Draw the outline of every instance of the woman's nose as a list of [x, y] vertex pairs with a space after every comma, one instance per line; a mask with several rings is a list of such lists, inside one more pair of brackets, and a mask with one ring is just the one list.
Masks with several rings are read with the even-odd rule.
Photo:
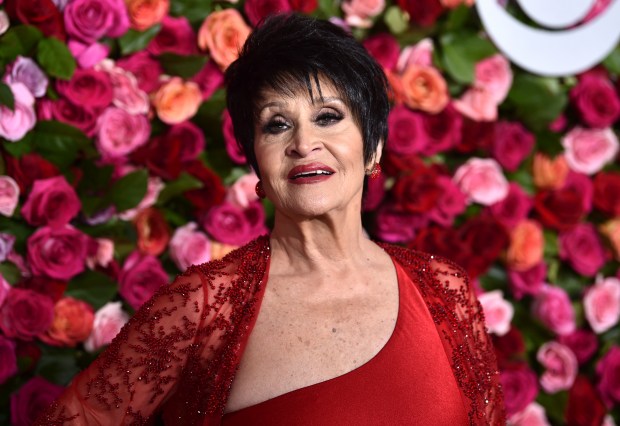
[[296, 127], [291, 140], [287, 148], [287, 155], [301, 157], [305, 157], [316, 150], [320, 150], [322, 145], [319, 135], [308, 125], [302, 125]]

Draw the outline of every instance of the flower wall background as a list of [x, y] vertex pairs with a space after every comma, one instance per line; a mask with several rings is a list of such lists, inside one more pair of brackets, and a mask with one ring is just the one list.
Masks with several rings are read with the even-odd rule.
[[[513, 425], [611, 425], [620, 420], [620, 161], [618, 157], [620, 47], [600, 65], [580, 75], [563, 78], [540, 78], [511, 65], [486, 37], [470, 0], [310, 0], [249, 0], [244, 2], [171, 0], [0, 0], [0, 231], [0, 424], [26, 425], [104, 348], [137, 308], [159, 287], [189, 265], [217, 258], [268, 230], [273, 213], [268, 202], [260, 203], [253, 192], [256, 181], [234, 141], [224, 102], [223, 72], [255, 24], [271, 11], [293, 11], [328, 19], [351, 30], [384, 67], [392, 87], [393, 104], [382, 179], [371, 181], [364, 205], [364, 223], [373, 237], [446, 256], [461, 264], [473, 278], [496, 346], [508, 414]], [[587, 19], [591, 19], [610, 2], [599, 0]], [[526, 21], [518, 7], [508, 2], [510, 12]]]

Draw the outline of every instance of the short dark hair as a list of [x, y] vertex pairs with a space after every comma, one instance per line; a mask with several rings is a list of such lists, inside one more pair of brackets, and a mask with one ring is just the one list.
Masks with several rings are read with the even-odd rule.
[[280, 14], [269, 17], [253, 31], [246, 41], [237, 60], [226, 69], [227, 106], [232, 119], [235, 136], [251, 166], [259, 174], [254, 151], [254, 129], [257, 107], [261, 91], [268, 87], [282, 93], [292, 94], [300, 88], [306, 88], [312, 97], [312, 81], [319, 87], [319, 77], [329, 79], [351, 112], [361, 132], [364, 146], [364, 160], [366, 165], [372, 161], [380, 140], [387, 141], [389, 104], [387, 94], [388, 84], [383, 70], [362, 45], [343, 29], [327, 21], [296, 14]]

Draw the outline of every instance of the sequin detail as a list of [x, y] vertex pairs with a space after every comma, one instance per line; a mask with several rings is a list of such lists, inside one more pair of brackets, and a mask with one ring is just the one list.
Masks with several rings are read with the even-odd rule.
[[[160, 417], [165, 424], [201, 425], [219, 425], [237, 368], [264, 293], [264, 283], [270, 260], [269, 238], [263, 236], [217, 261], [191, 267], [171, 284], [162, 286], [153, 298], [142, 307], [107, 348], [88, 369], [78, 375], [67, 390], [37, 421], [36, 425], [73, 425], [97, 423], [102, 419], [113, 425], [147, 425]], [[389, 245], [381, 245], [389, 255], [396, 258], [419, 288], [438, 330], [462, 394], [469, 400], [470, 425], [503, 424], [505, 420], [499, 375], [490, 342], [485, 330], [482, 309], [470, 290], [467, 278], [458, 266], [440, 258]]]

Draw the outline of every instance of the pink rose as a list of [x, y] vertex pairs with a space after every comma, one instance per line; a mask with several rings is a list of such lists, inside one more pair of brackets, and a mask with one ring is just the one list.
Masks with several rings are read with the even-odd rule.
[[558, 341], [572, 350], [576, 357], [579, 364], [582, 365], [588, 362], [597, 351], [598, 349], [598, 340], [596, 335], [589, 330], [581, 329], [576, 329], [573, 333], [561, 336], [558, 336]]
[[237, 179], [233, 185], [229, 188], [226, 196], [226, 200], [242, 208], [247, 208], [251, 202], [258, 200], [258, 197], [255, 190], [256, 185], [259, 180], [255, 173], [251, 172], [244, 175]]
[[520, 185], [514, 182], [510, 182], [507, 196], [502, 200], [488, 207], [488, 212], [508, 229], [515, 227], [519, 223], [527, 218], [533, 205], [533, 202], [526, 192], [522, 189]]
[[0, 386], [9, 378], [13, 376], [18, 372], [17, 363], [17, 359], [15, 351], [16, 346], [14, 342], [1, 335], [0, 336]]
[[531, 370], [527, 364], [523, 362], [509, 365], [503, 368], [500, 372], [500, 381], [504, 395], [506, 414], [510, 416], [523, 410], [534, 401], [538, 393], [537, 375]]
[[571, 388], [577, 375], [578, 367], [577, 359], [572, 351], [566, 346], [553, 340], [542, 345], [537, 352], [537, 360], [546, 370], [541, 376], [540, 381], [542, 388], [548, 393], [553, 394], [563, 390], [567, 390]]
[[27, 244], [27, 251], [28, 261], [34, 275], [42, 275], [61, 280], [68, 280], [83, 271], [88, 247], [88, 237], [71, 226], [66, 225], [60, 228], [42, 227], [29, 237]]
[[513, 122], [501, 121], [496, 124], [495, 136], [491, 150], [492, 156], [507, 170], [513, 172], [517, 170], [523, 161], [531, 152], [535, 141], [534, 135], [526, 130], [519, 122]]
[[429, 211], [428, 216], [431, 221], [443, 226], [448, 226], [452, 225], [456, 216], [464, 212], [467, 204], [466, 197], [455, 183], [448, 176], [440, 175], [437, 179], [437, 183], [442, 189], [441, 195], [439, 197], [435, 206]]
[[209, 99], [215, 92], [218, 89], [224, 84], [224, 76], [222, 72], [214, 61], [210, 60], [197, 74], [192, 77], [191, 81], [197, 84], [202, 94], [202, 99], [205, 100]]
[[485, 323], [489, 333], [495, 334], [499, 336], [505, 335], [510, 330], [510, 324], [514, 314], [514, 308], [509, 302], [504, 299], [502, 290], [495, 290], [493, 291], [486, 292], [478, 296], [478, 299], [482, 306], [485, 317]]
[[142, 115], [133, 115], [120, 108], [111, 107], [106, 109], [98, 119], [98, 136], [96, 146], [103, 157], [112, 158], [123, 157], [140, 146], [146, 143], [150, 135], [150, 123], [146, 117]]
[[492, 92], [476, 87], [472, 87], [463, 94], [460, 99], [455, 99], [453, 102], [454, 106], [460, 113], [474, 121], [495, 121], [497, 118], [497, 104], [495, 96]]
[[521, 411], [510, 416], [509, 423], [512, 426], [551, 426], [548, 421], [544, 407], [535, 402], [532, 402]]
[[12, 287], [10, 285], [0, 273], [0, 307], [1, 307], [5, 300], [8, 294]]
[[537, 295], [543, 287], [547, 274], [547, 269], [546, 265], [543, 261], [529, 269], [523, 271], [509, 270], [508, 273], [511, 290], [516, 300], [521, 300], [524, 295]]
[[159, 194], [164, 187], [163, 181], [158, 177], [149, 177], [147, 184], [147, 191], [144, 197], [138, 205], [132, 209], [130, 209], [120, 213], [118, 216], [122, 219], [128, 221], [133, 220], [140, 211], [154, 205], [158, 198]]
[[484, 205], [491, 205], [504, 199], [508, 193], [508, 183], [502, 172], [498, 163], [492, 159], [470, 158], [468, 161], [457, 169], [454, 176], [454, 180], [464, 194], [468, 196], [469, 200]]
[[596, 366], [596, 372], [599, 379], [597, 388], [601, 397], [609, 409], [615, 404], [620, 403], [620, 346], [614, 345], [609, 350], [600, 360]]
[[67, 44], [71, 53], [74, 57], [81, 68], [86, 69], [94, 67], [109, 55], [110, 48], [107, 45], [99, 43], [85, 44], [75, 40], [69, 40]]
[[587, 73], [580, 77], [578, 84], [570, 91], [571, 101], [576, 108], [583, 122], [590, 127], [601, 128], [605, 128], [611, 126], [620, 116], [620, 100], [617, 93], [608, 77]]
[[187, 18], [183, 17], [174, 18], [166, 15], [161, 22], [161, 28], [157, 35], [148, 45], [147, 51], [156, 56], [168, 52], [180, 55], [190, 55], [198, 52], [196, 38], [197, 37], [192, 28]]
[[576, 328], [575, 315], [569, 296], [562, 288], [549, 285], [545, 285], [535, 297], [532, 307], [533, 314], [550, 330], [559, 335], [566, 335], [574, 332]]
[[60, 98], [52, 104], [52, 111], [53, 117], [57, 120], [73, 126], [84, 132], [87, 136], [92, 137], [96, 131], [97, 119], [99, 111], [84, 107], [78, 104], [75, 104], [64, 98]]
[[[16, 239], [14, 235], [8, 233], [0, 232], [0, 262], [6, 261], [13, 249], [14, 244]], [[0, 305], [2, 303], [0, 299]]]
[[396, 208], [392, 205], [386, 204], [380, 208], [377, 213], [375, 234], [380, 239], [387, 242], [395, 243], [410, 242], [415, 236], [418, 230], [428, 225], [428, 219], [427, 215], [404, 212]]
[[420, 153], [425, 142], [422, 127], [422, 114], [411, 110], [403, 105], [396, 105], [390, 111], [388, 117], [389, 136], [386, 145], [387, 150], [398, 155], [407, 155]]
[[64, 390], [63, 387], [49, 382], [45, 379], [39, 376], [35, 376], [19, 388], [16, 392], [11, 395], [10, 399], [11, 425], [16, 426], [31, 426], [37, 418], [55, 399], [59, 397]]
[[64, 10], [64, 21], [67, 34], [82, 41], [88, 45], [106, 36], [114, 37], [118, 37], [124, 34], [129, 28], [129, 19], [126, 8], [122, 0], [73, 0], [68, 4]]
[[288, 0], [246, 0], [244, 7], [245, 14], [254, 27], [263, 19], [272, 14], [291, 12], [292, 8]]
[[224, 110], [222, 117], [222, 132], [224, 136], [225, 146], [227, 152], [232, 161], [237, 164], [243, 164], [247, 163], [247, 158], [246, 160], [245, 154], [242, 149], [239, 145], [234, 135], [232, 120], [228, 111], [229, 110]]
[[137, 310], [155, 293], [158, 288], [167, 283], [169, 279], [160, 262], [155, 256], [142, 254], [138, 251], [133, 251], [127, 258], [119, 275], [119, 293], [129, 304], [133, 308]]
[[116, 64], [119, 67], [134, 75], [137, 81], [138, 88], [144, 92], [150, 93], [156, 90], [159, 86], [159, 76], [165, 73], [160, 63], [156, 60], [146, 51], [140, 51], [132, 55], [119, 59]]
[[113, 90], [113, 98], [112, 103], [117, 107], [125, 111], [130, 114], [147, 114], [149, 111], [149, 100], [148, 95], [139, 88], [136, 78], [132, 73], [121, 68], [113, 64], [110, 60], [106, 60], [101, 63], [100, 68], [108, 73], [112, 82]]
[[591, 175], [601, 170], [607, 163], [612, 161], [616, 157], [619, 147], [619, 142], [613, 130], [609, 128], [603, 129], [587, 129], [579, 127], [574, 127], [562, 140], [562, 144], [565, 150], [565, 157], [568, 165], [572, 170], [589, 175]]
[[73, 187], [68, 184], [63, 175], [50, 178], [36, 180], [26, 201], [21, 210], [22, 214], [28, 223], [35, 226], [47, 225], [53, 227], [61, 227], [65, 225], [78, 214], [81, 209], [81, 203]]
[[592, 286], [586, 290], [583, 301], [585, 316], [593, 331], [598, 334], [603, 333], [617, 325], [620, 318], [620, 279], [613, 277], [609, 277], [604, 279], [600, 279]]
[[248, 208], [242, 209], [231, 203], [227, 202], [211, 208], [204, 219], [202, 225], [207, 232], [217, 241], [236, 246], [240, 246], [259, 236], [265, 232], [264, 221], [264, 211], [261, 203], [257, 201], [249, 204]]
[[502, 54], [496, 54], [477, 63], [475, 67], [474, 86], [485, 90], [494, 99], [495, 103], [499, 105], [506, 97], [512, 84], [513, 77], [509, 62]]
[[33, 59], [25, 57], [18, 56], [15, 62], [12, 64], [9, 78], [9, 82], [12, 83], [20, 82], [25, 85], [33, 96], [37, 98], [44, 96], [46, 92], [48, 84], [48, 79], [44, 72], [39, 67]]
[[395, 68], [400, 52], [400, 48], [398, 42], [395, 37], [388, 33], [383, 32], [368, 37], [363, 40], [363, 44], [373, 58], [386, 70], [391, 70]]
[[19, 200], [20, 191], [17, 183], [14, 179], [9, 176], [0, 176], [0, 214], [8, 217], [12, 216], [15, 210]]
[[433, 65], [432, 58], [434, 47], [432, 39], [428, 38], [424, 38], [414, 45], [405, 47], [400, 54], [396, 67], [397, 71], [402, 73], [409, 65], [416, 65], [426, 67]]
[[50, 297], [39, 293], [29, 289], [19, 288], [12, 288], [0, 310], [0, 329], [8, 338], [30, 341], [42, 334], [51, 326], [54, 316], [54, 302]]
[[345, 22], [350, 25], [356, 27], [367, 28], [372, 25], [372, 18], [380, 14], [385, 7], [385, 0], [346, 0], [341, 4], [342, 9], [345, 14]]
[[86, 264], [90, 269], [94, 269], [98, 266], [103, 268], [107, 268], [110, 263], [113, 259], [114, 251], [114, 243], [112, 240], [105, 238], [98, 238], [94, 241], [96, 245], [96, 249], [92, 255], [89, 251], [89, 256], [86, 260]]
[[104, 346], [109, 344], [122, 328], [129, 320], [129, 315], [123, 311], [121, 302], [108, 302], [95, 313], [92, 331], [90, 335], [84, 343], [85, 350], [92, 353], [96, 351]]
[[185, 225], [177, 228], [169, 244], [169, 248], [170, 256], [180, 271], [185, 271], [190, 265], [198, 265], [208, 262], [211, 258], [211, 244], [206, 234], [197, 230], [198, 225], [194, 222], [190, 222]]
[[2, 104], [0, 107], [0, 136], [12, 142], [20, 141], [36, 124], [36, 117], [34, 107], [35, 99], [26, 86], [20, 82], [14, 83], [7, 83], [13, 94], [14, 100], [14, 109], [12, 110]]
[[112, 102], [113, 96], [113, 89], [111, 79], [106, 73], [92, 69], [77, 69], [69, 81], [57, 80], [56, 87], [59, 93], [67, 98], [73, 103], [91, 109], [101, 109], [107, 107]]
[[594, 226], [590, 223], [579, 223], [574, 227], [566, 231], [561, 232], [558, 239], [559, 245], [559, 257], [570, 264], [575, 271], [582, 275], [590, 276], [594, 276], [604, 264], [606, 260], [605, 251], [599, 236]]
[[4, 10], [0, 10], [0, 35], [4, 34], [10, 27], [10, 20], [8, 16]]

